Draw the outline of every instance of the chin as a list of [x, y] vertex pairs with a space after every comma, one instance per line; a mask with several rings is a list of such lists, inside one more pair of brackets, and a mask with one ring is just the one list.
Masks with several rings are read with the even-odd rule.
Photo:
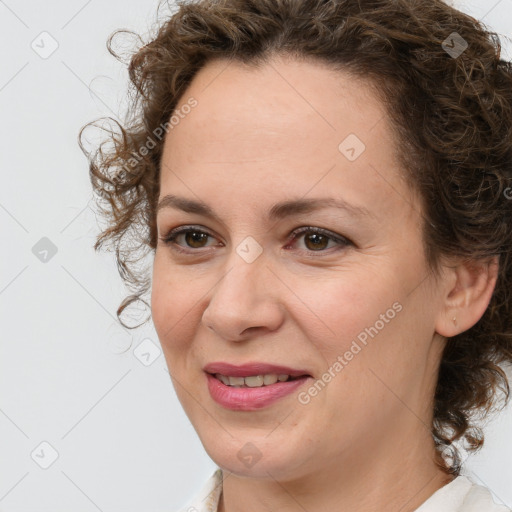
[[[236, 437], [234, 432], [232, 437], [226, 433], [220, 436], [212, 435], [210, 429], [210, 434], [200, 440], [210, 458], [222, 469], [242, 477], [266, 479], [272, 478], [282, 481], [290, 480], [302, 476], [307, 457], [299, 452], [297, 447], [292, 444], [289, 436], [287, 435], [288, 445], [283, 437], [261, 435], [261, 437], [247, 435]], [[301, 441], [302, 449], [304, 445]]]

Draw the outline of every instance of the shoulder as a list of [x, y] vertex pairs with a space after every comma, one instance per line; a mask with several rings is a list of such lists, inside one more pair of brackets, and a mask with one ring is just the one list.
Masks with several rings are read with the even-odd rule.
[[218, 505], [222, 489], [222, 470], [218, 467], [203, 485], [200, 490], [190, 502], [188, 505], [176, 512], [216, 512]]
[[472, 481], [467, 475], [460, 475], [449, 483], [439, 489], [414, 512], [512, 512], [511, 509], [503, 505], [499, 505], [495, 502], [489, 489]]
[[488, 488], [470, 481], [470, 486], [462, 505], [461, 512], [512, 512], [512, 510], [506, 506], [497, 504], [493, 499], [493, 496]]

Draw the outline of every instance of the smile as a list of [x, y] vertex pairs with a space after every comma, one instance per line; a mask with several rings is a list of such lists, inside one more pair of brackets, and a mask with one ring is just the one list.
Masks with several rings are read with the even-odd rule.
[[[293, 377], [283, 374], [267, 374], [243, 377], [236, 377], [206, 373], [208, 391], [214, 402], [226, 409], [234, 411], [256, 411], [268, 407], [295, 392], [299, 392], [301, 387], [313, 378], [307, 375]], [[265, 384], [263, 379], [267, 376], [267, 382], [271, 379], [273, 383]], [[229, 383], [225, 384], [220, 378], [227, 379]], [[287, 380], [279, 380], [280, 377]], [[231, 380], [236, 384], [230, 384]]]
[[289, 380], [295, 380], [299, 378], [298, 376], [294, 377], [287, 374], [277, 374], [273, 373], [261, 375], [245, 376], [247, 377], [237, 376], [228, 376], [218, 373], [213, 376], [227, 386], [236, 387], [249, 387], [251, 388], [267, 386], [280, 382], [285, 382]]

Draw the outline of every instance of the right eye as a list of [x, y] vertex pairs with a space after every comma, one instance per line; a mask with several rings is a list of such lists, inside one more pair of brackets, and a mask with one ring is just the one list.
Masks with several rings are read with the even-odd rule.
[[[205, 243], [212, 235], [194, 226], [181, 226], [171, 230], [166, 234], [160, 238], [163, 242], [174, 250], [186, 253], [197, 252], [193, 250], [208, 247]], [[178, 243], [181, 236], [185, 245]]]

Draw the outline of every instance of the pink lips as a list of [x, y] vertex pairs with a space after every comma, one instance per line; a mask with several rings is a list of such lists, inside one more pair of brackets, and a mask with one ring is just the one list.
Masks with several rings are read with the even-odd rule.
[[[268, 406], [281, 398], [290, 394], [305, 383], [311, 377], [306, 370], [298, 370], [283, 366], [264, 363], [249, 363], [237, 366], [228, 363], [219, 362], [206, 365], [203, 369], [206, 373], [208, 388], [212, 399], [228, 409], [240, 411], [254, 411]], [[299, 378], [260, 387], [250, 388], [239, 388], [226, 385], [213, 376], [217, 373], [228, 376], [239, 377], [268, 374], [285, 374]]]

